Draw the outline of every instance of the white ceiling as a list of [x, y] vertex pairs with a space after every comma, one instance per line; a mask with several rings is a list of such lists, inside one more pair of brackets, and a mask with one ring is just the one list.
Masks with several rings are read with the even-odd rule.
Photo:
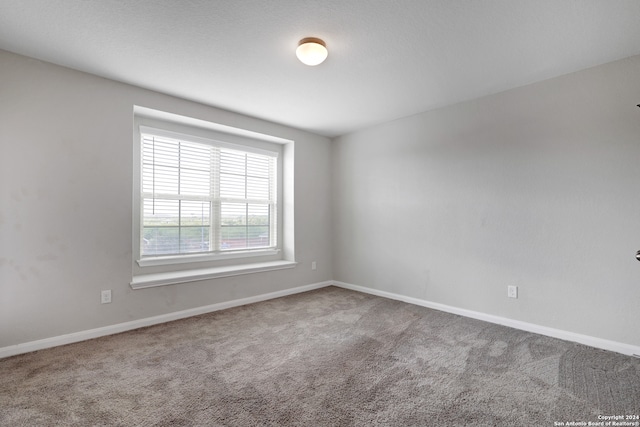
[[[640, 53], [640, 0], [155, 0], [0, 0], [0, 48], [131, 84], [329, 136], [335, 136], [386, 121], [535, 82]], [[326, 63], [310, 68], [297, 61], [294, 51], [299, 40], [312, 35], [324, 39], [330, 52]]]

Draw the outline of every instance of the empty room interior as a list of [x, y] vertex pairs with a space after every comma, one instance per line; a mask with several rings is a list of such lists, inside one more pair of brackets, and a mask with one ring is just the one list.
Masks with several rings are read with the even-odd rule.
[[633, 0], [272, 0], [141, 0], [0, 0], [0, 425], [243, 426], [278, 425], [499, 426], [640, 426], [640, 2]]

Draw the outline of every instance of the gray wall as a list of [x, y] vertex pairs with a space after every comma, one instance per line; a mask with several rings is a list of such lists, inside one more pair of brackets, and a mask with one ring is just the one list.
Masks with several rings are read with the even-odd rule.
[[[333, 143], [333, 275], [336, 280], [457, 307], [633, 345], [640, 345], [640, 265], [633, 256], [640, 247], [640, 108], [640, 57], [634, 57], [484, 98], [397, 120], [335, 139]], [[519, 300], [506, 298], [506, 285], [519, 285]]]
[[[330, 142], [327, 138], [190, 102], [0, 51], [0, 347], [32, 341], [177, 311], [329, 280], [332, 276], [330, 245]], [[296, 258], [301, 264], [293, 269], [132, 291], [129, 286], [132, 272], [132, 142], [134, 104], [294, 140], [295, 144], [295, 236]], [[100, 305], [101, 289], [113, 289], [113, 303]], [[318, 271], [309, 268], [315, 259]]]
[[[332, 144], [323, 137], [179, 99], [0, 51], [0, 347], [21, 343], [333, 279], [444, 304], [640, 346], [640, 265], [633, 257], [640, 244], [640, 126], [640, 57], [635, 57], [470, 102], [394, 121], [336, 139]], [[132, 232], [132, 123], [134, 104], [295, 140], [295, 212], [297, 269], [286, 270], [134, 291], [130, 289]], [[113, 289], [113, 304], [100, 305], [99, 291]], [[506, 285], [519, 285], [519, 300], [506, 299]], [[312, 260], [318, 261], [318, 271], [309, 269]]]

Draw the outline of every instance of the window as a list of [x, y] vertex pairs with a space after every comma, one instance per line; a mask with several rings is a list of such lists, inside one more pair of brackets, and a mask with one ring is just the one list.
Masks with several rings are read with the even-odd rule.
[[142, 230], [140, 246], [141, 258], [164, 256], [178, 256], [188, 254], [217, 254], [277, 249], [277, 161], [278, 153], [245, 146], [235, 146], [172, 133], [157, 129], [141, 127], [142, 164], [141, 225]]
[[133, 126], [133, 255], [131, 288], [137, 289], [290, 268], [295, 268], [294, 187], [293, 183], [294, 141], [278, 137], [143, 107], [135, 106]]

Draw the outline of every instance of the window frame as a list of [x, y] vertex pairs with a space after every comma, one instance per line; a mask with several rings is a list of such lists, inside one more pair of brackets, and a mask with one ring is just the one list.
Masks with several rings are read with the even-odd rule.
[[[132, 278], [131, 287], [135, 289], [146, 287], [186, 282], [205, 279], [295, 267], [293, 228], [293, 141], [201, 120], [141, 107], [134, 107], [133, 128], [133, 183]], [[260, 248], [231, 252], [185, 254], [165, 256], [141, 256], [141, 242], [143, 234], [142, 141], [142, 130], [149, 128], [161, 131], [167, 135], [179, 135], [189, 141], [199, 143], [204, 142], [233, 149], [246, 147], [248, 152], [277, 152], [276, 170], [277, 196], [276, 246], [272, 248]]]
[[[140, 124], [138, 129], [140, 144], [140, 154], [141, 158], [140, 171], [144, 170], [143, 159], [143, 135], [150, 135], [155, 137], [208, 146], [213, 148], [233, 150], [244, 153], [264, 155], [275, 159], [275, 196], [272, 197], [275, 210], [269, 224], [270, 232], [270, 240], [276, 243], [267, 247], [252, 248], [248, 247], [233, 251], [224, 251], [217, 248], [209, 252], [172, 254], [166, 255], [146, 255], [142, 253], [144, 225], [144, 192], [142, 174], [140, 172], [140, 189], [139, 206], [140, 214], [138, 256], [137, 262], [139, 266], [145, 266], [171, 264], [178, 264], [191, 262], [241, 258], [265, 255], [274, 255], [280, 253], [281, 249], [278, 233], [279, 229], [278, 224], [281, 214], [279, 206], [278, 195], [281, 191], [280, 181], [281, 169], [280, 164], [281, 150], [274, 146], [269, 150], [251, 145], [242, 145], [173, 131]], [[224, 203], [220, 197], [216, 200], [212, 193], [208, 197], [212, 203], [210, 217], [210, 234], [213, 238], [209, 243], [217, 241], [214, 234], [216, 229], [222, 227], [218, 212], [213, 211], [215, 203]], [[211, 178], [215, 181], [219, 181], [220, 172], [218, 170], [218, 178]]]

